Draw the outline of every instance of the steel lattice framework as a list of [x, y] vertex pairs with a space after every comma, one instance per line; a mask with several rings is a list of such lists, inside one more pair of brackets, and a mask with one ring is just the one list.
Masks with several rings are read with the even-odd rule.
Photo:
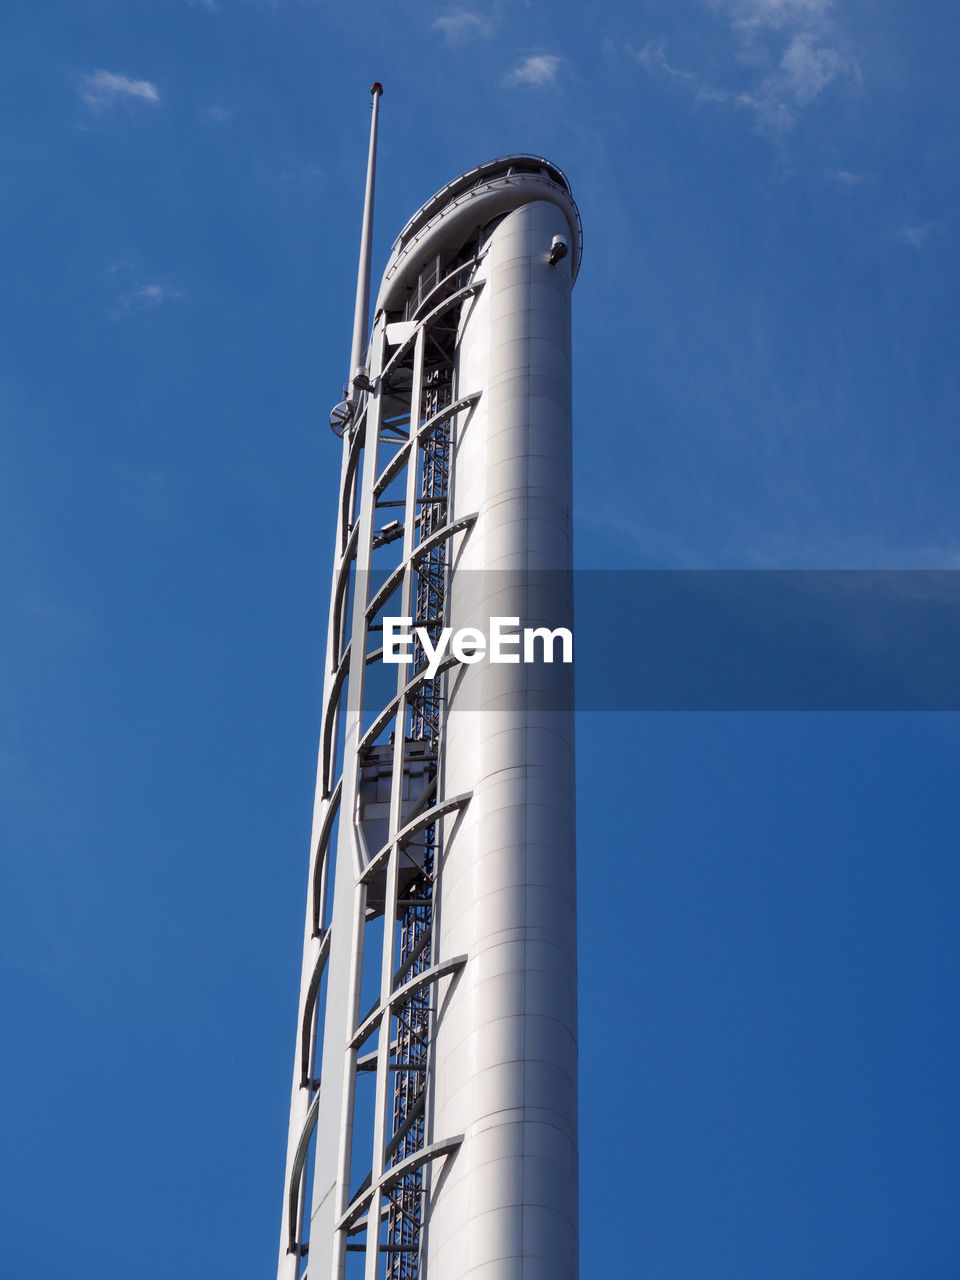
[[[346, 774], [336, 745], [350, 685], [352, 651], [370, 654], [384, 607], [410, 616], [435, 639], [445, 622], [445, 588], [450, 540], [469, 529], [470, 519], [449, 522], [447, 506], [451, 423], [458, 414], [468, 414], [478, 396], [454, 397], [454, 344], [460, 309], [479, 289], [471, 280], [477, 257], [471, 252], [467, 266], [459, 263], [423, 292], [398, 349], [377, 352], [379, 394], [361, 394], [345, 437], [338, 537], [339, 563], [333, 594], [320, 771], [324, 786], [318, 812], [319, 837], [312, 864], [308, 948], [312, 968], [301, 1013], [301, 1064], [294, 1096], [304, 1120], [288, 1172], [286, 1247], [290, 1260], [309, 1256], [309, 1233], [305, 1197], [321, 1084], [315, 1057], [324, 1011], [317, 1006], [330, 949], [330, 901], [336, 851], [333, 841]], [[352, 1195], [339, 1222], [345, 1254], [363, 1253], [368, 1277], [414, 1280], [420, 1275], [423, 1161], [449, 1153], [456, 1141], [426, 1144], [425, 1101], [433, 984], [461, 963], [433, 964], [433, 898], [438, 834], [436, 818], [468, 803], [469, 796], [439, 797], [437, 759], [443, 719], [440, 683], [424, 681], [425, 654], [417, 641], [412, 668], [402, 667], [395, 695], [371, 713], [356, 750], [358, 881], [352, 917], [361, 939], [353, 986], [361, 987], [363, 966], [373, 963], [367, 937], [379, 918], [381, 994], [373, 1009], [357, 1019], [350, 1046], [355, 1076], [376, 1075], [375, 1149], [364, 1176], [350, 1184]], [[387, 805], [367, 792], [383, 772], [390, 779]], [[370, 833], [383, 826], [381, 847], [370, 848]], [[349, 1152], [350, 1170], [360, 1162]], [[390, 549], [400, 551], [385, 565]]]
[[[430, 990], [424, 986], [399, 1005], [397, 1017], [396, 1057], [390, 1164], [392, 1168], [423, 1150], [430, 1009]], [[420, 448], [418, 509], [415, 515], [418, 545], [426, 545], [447, 520], [450, 437], [449, 421], [440, 412], [450, 403], [453, 377], [452, 354], [437, 344], [445, 360], [427, 375], [421, 401], [426, 420], [437, 424], [424, 435]], [[422, 869], [409, 884], [402, 905], [400, 936], [400, 972], [405, 979], [420, 976], [431, 968], [432, 894], [437, 832], [433, 822], [423, 830]], [[422, 1208], [422, 1170], [414, 1166], [390, 1189], [387, 1238], [387, 1280], [418, 1280]], [[425, 629], [435, 643], [443, 622], [447, 543], [438, 540], [418, 565], [414, 625]], [[418, 686], [411, 698], [409, 738], [427, 743], [435, 762], [439, 744], [441, 700], [437, 684]], [[414, 646], [414, 669], [422, 669], [427, 659], [419, 639]]]

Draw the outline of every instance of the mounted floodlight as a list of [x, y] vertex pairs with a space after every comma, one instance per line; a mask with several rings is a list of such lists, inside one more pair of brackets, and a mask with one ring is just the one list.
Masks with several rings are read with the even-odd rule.
[[404, 533], [404, 527], [398, 519], [385, 524], [380, 530], [375, 533], [372, 545], [374, 549], [384, 546], [402, 537]]
[[568, 255], [568, 244], [565, 238], [561, 235], [555, 235], [552, 241], [548, 259], [551, 265], [555, 265]]

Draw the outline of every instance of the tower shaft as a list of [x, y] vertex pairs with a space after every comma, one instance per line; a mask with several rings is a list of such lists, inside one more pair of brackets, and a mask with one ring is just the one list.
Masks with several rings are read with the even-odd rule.
[[443, 674], [427, 680], [425, 645], [414, 642], [411, 665], [386, 665], [381, 651], [384, 617], [409, 618], [434, 645], [442, 632], [504, 615], [549, 628], [570, 615], [571, 521], [570, 294], [579, 260], [579, 219], [564, 176], [542, 158], [517, 156], [487, 163], [453, 181], [416, 214], [396, 242], [381, 285], [366, 357], [370, 390], [357, 390], [344, 435], [341, 480], [278, 1279], [451, 1280], [574, 1280], [577, 1274], [576, 965], [572, 699], [569, 668], [447, 659]]

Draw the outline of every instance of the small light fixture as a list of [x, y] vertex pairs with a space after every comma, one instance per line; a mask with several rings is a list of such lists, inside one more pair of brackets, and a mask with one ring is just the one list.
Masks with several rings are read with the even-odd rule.
[[548, 258], [550, 264], [555, 265], [567, 255], [568, 251], [568, 245], [566, 239], [560, 235], [553, 236], [553, 238]]
[[396, 540], [403, 536], [404, 530], [404, 526], [398, 521], [394, 520], [384, 525], [375, 535], [373, 541], [373, 548], [378, 548]]

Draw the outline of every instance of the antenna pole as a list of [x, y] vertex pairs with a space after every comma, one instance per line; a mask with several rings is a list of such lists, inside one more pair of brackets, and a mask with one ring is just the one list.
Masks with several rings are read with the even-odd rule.
[[369, 302], [372, 247], [372, 236], [379, 99], [383, 92], [383, 86], [376, 81], [371, 88], [373, 100], [359, 261], [350, 369], [348, 398], [352, 401], [357, 397], [354, 382], [358, 372], [363, 366], [368, 339]]

